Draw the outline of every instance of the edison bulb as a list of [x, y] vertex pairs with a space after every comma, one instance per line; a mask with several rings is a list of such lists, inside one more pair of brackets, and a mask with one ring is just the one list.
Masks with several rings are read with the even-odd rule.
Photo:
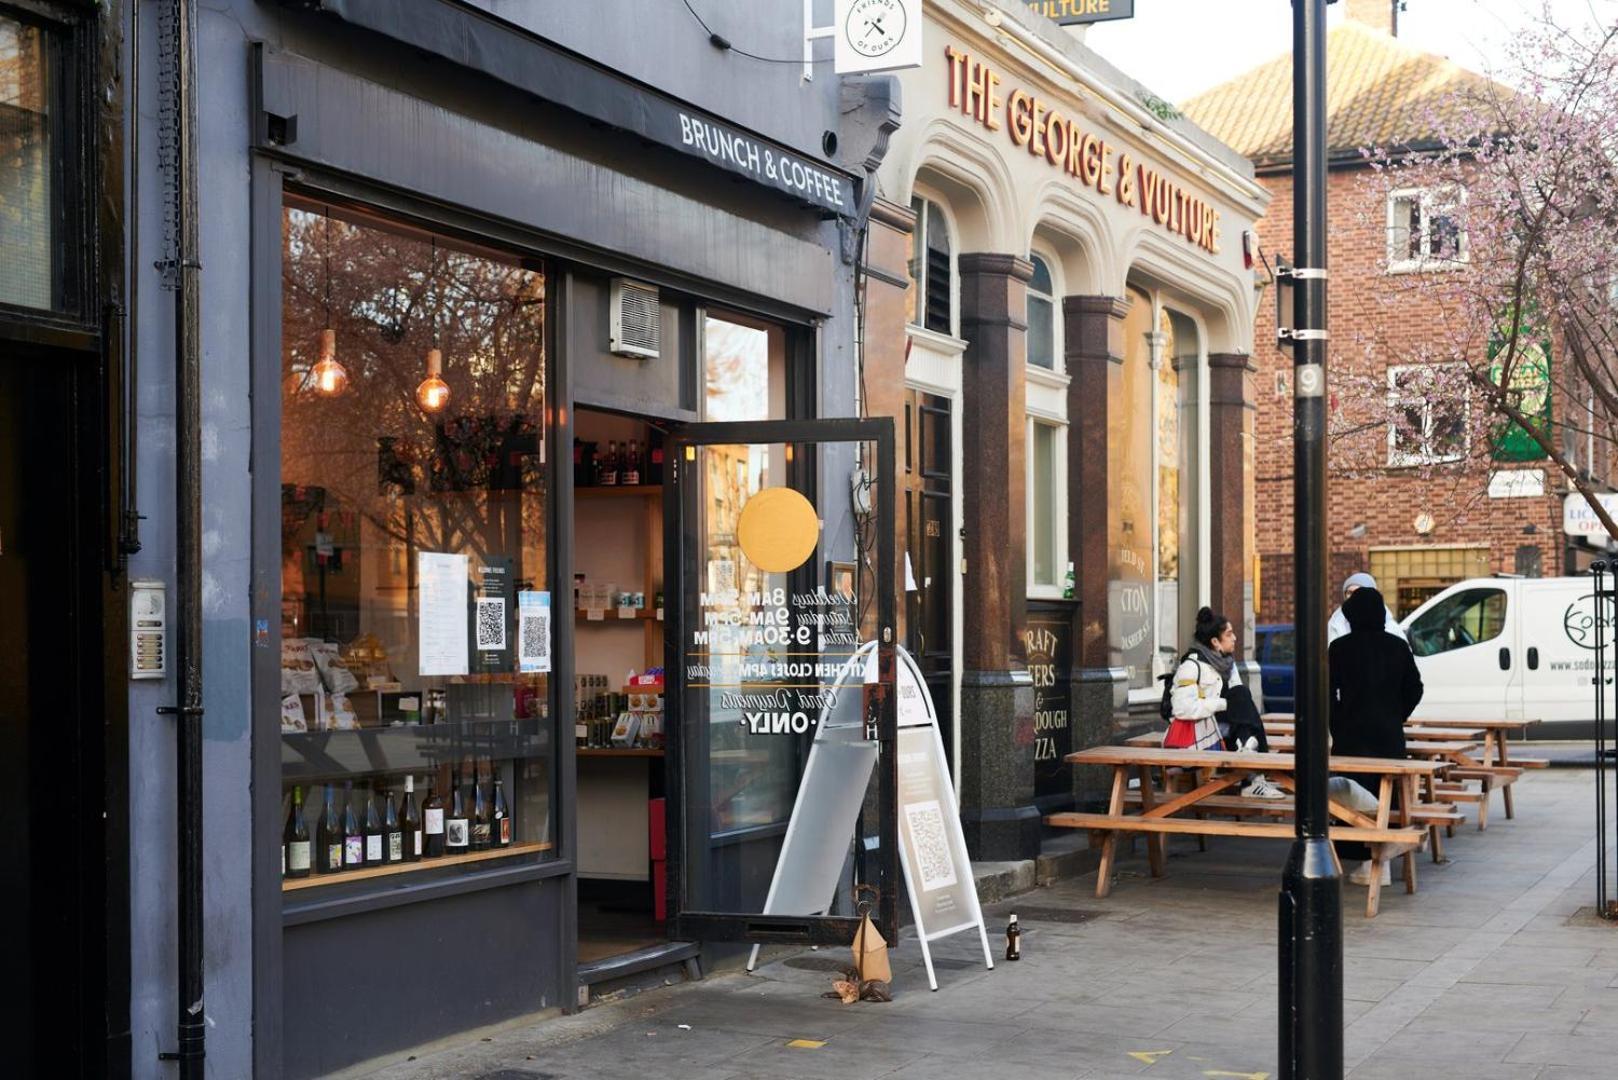
[[312, 368], [310, 374], [311, 383], [316, 392], [326, 396], [337, 396], [346, 389], [349, 379], [347, 371], [336, 358], [335, 331], [329, 328], [321, 331], [320, 340], [319, 360]]
[[450, 397], [450, 387], [441, 377], [442, 363], [442, 351], [434, 347], [427, 353], [427, 377], [417, 386], [416, 397], [419, 406], [426, 412], [433, 413], [440, 411], [448, 402]]

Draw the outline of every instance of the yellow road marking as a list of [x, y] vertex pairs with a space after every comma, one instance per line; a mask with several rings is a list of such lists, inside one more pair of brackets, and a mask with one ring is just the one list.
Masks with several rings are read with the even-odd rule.
[[808, 1039], [794, 1039], [787, 1043], [787, 1047], [811, 1049], [820, 1048], [826, 1045], [825, 1041], [820, 1041]]
[[1164, 1051], [1144, 1051], [1128, 1052], [1128, 1056], [1149, 1065], [1154, 1064], [1161, 1058], [1172, 1054], [1173, 1050], [1166, 1050]]

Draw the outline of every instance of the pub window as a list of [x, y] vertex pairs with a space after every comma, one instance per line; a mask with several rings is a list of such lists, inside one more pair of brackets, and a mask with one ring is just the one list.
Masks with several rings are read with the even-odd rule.
[[917, 221], [912, 236], [912, 252], [908, 267], [911, 284], [907, 305], [910, 323], [941, 334], [954, 334], [953, 301], [953, 254], [949, 227], [941, 207], [933, 201], [918, 196], [911, 201]]
[[1034, 272], [1027, 287], [1026, 315], [1028, 324], [1027, 335], [1027, 361], [1029, 365], [1049, 370], [1056, 370], [1058, 353], [1054, 298], [1055, 287], [1050, 267], [1044, 258], [1036, 254], [1030, 254]]
[[1469, 443], [1467, 425], [1470, 390], [1464, 364], [1394, 366], [1388, 369], [1388, 466], [1393, 467], [1424, 466], [1461, 461], [1466, 455]]
[[553, 844], [551, 611], [569, 615], [568, 597], [553, 594], [548, 537], [546, 275], [511, 256], [359, 210], [290, 197], [284, 210], [281, 419], [281, 680], [278, 697], [281, 737], [284, 888], [390, 889], [427, 875], [462, 875], [506, 863], [550, 858]]
[[0, 248], [6, 255], [0, 262], [0, 304], [39, 309], [67, 308], [70, 298], [64, 295], [62, 161], [66, 160], [63, 125], [65, 92], [61, 42], [49, 29], [6, 12], [0, 12]]
[[1028, 429], [1027, 509], [1028, 596], [1053, 598], [1062, 596], [1066, 567], [1065, 489], [1066, 427], [1062, 425], [1030, 417]]

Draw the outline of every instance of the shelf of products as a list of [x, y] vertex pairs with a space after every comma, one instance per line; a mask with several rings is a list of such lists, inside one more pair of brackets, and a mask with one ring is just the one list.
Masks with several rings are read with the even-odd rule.
[[619, 485], [617, 486], [592, 486], [575, 488], [575, 497], [587, 499], [621, 497], [662, 498], [663, 489], [662, 485]]
[[654, 609], [632, 609], [633, 613], [629, 615], [621, 615], [616, 608], [599, 609], [594, 611], [582, 608], [575, 608], [575, 614], [578, 622], [631, 622], [660, 621]]
[[283, 878], [282, 887], [283, 893], [346, 882], [382, 878], [452, 866], [478, 863], [498, 859], [550, 851], [553, 846], [550, 842], [517, 843], [506, 847], [411, 862], [390, 863], [325, 874], [312, 874], [308, 878]]
[[663, 748], [641, 747], [617, 748], [585, 747], [580, 747], [575, 750], [578, 757], [660, 758], [666, 756]]

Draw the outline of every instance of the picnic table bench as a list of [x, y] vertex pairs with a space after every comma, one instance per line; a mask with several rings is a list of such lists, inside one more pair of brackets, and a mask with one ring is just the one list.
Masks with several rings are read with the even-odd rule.
[[[1227, 794], [1254, 773], [1263, 773], [1284, 790], [1295, 791], [1293, 754], [1187, 750], [1127, 745], [1094, 747], [1066, 756], [1069, 764], [1104, 766], [1114, 770], [1110, 798], [1106, 813], [1056, 813], [1044, 818], [1050, 826], [1088, 829], [1103, 839], [1096, 894], [1100, 898], [1110, 894], [1117, 836], [1122, 832], [1145, 833], [1149, 866], [1155, 878], [1164, 874], [1166, 834], [1244, 836], [1290, 840], [1294, 835], [1294, 825], [1283, 821], [1217, 820], [1202, 816], [1211, 813], [1231, 814], [1237, 806], [1248, 811], [1247, 816], [1279, 816], [1285, 812], [1271, 802]], [[1366, 915], [1374, 918], [1379, 906], [1382, 867], [1390, 857], [1403, 856], [1406, 892], [1416, 892], [1416, 852], [1429, 823], [1419, 818], [1416, 781], [1448, 768], [1446, 762], [1349, 757], [1333, 757], [1331, 771], [1381, 776], [1374, 816], [1333, 802], [1327, 808], [1335, 823], [1329, 826], [1330, 839], [1368, 842], [1373, 852]], [[1194, 775], [1194, 787], [1187, 791], [1172, 791], [1167, 779], [1170, 769]], [[1129, 771], [1138, 772], [1139, 792], [1130, 798]], [[1139, 802], [1140, 813], [1125, 814], [1128, 802]], [[1164, 781], [1160, 786], [1153, 780], [1154, 769]]]

